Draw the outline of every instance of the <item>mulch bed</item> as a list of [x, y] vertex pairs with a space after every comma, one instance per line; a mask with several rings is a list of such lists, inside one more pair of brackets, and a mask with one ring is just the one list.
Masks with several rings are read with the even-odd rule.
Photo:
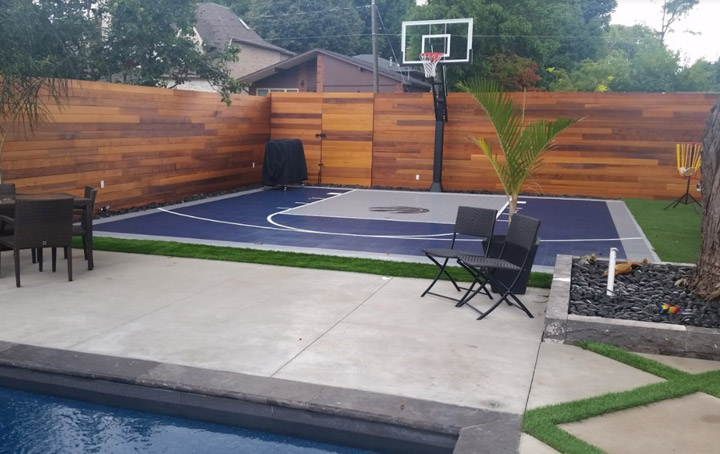
[[[687, 290], [687, 282], [694, 267], [669, 264], [644, 264], [631, 273], [616, 276], [613, 296], [606, 296], [607, 278], [602, 275], [608, 269], [608, 261], [590, 261], [590, 263], [583, 263], [574, 258], [572, 271], [569, 312], [579, 315], [662, 323], [688, 325], [709, 328], [720, 328], [720, 303], [701, 300]], [[666, 309], [674, 306], [678, 309]], [[662, 305], [667, 305], [664, 311]], [[672, 315], [673, 310], [678, 311]]]

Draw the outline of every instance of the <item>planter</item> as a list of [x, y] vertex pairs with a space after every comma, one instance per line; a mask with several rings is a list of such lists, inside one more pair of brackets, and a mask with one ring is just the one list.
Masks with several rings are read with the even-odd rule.
[[635, 352], [660, 354], [716, 360], [720, 360], [720, 330], [690, 326], [585, 316], [569, 314], [572, 261], [572, 256], [558, 255], [556, 262], [551, 290], [549, 297], [545, 321], [544, 340], [548, 342], [569, 343], [580, 341], [594, 341], [608, 343]]

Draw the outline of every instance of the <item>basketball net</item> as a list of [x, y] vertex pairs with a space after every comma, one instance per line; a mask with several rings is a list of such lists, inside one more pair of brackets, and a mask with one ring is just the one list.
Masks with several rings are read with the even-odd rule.
[[434, 78], [436, 74], [436, 69], [437, 65], [440, 60], [444, 55], [442, 52], [426, 52], [419, 55], [423, 65], [426, 78]]

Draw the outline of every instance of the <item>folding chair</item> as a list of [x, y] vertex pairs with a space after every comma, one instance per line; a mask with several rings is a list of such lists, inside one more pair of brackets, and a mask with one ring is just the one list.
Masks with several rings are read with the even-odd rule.
[[[451, 243], [449, 248], [429, 248], [421, 251], [440, 269], [434, 279], [421, 296], [429, 294], [459, 302], [459, 299], [436, 293], [430, 291], [444, 273], [458, 291], [468, 290], [459, 286], [455, 280], [446, 269], [449, 259], [456, 259], [464, 255], [473, 255], [482, 256], [488, 252], [497, 214], [496, 210], [475, 207], [459, 206], [457, 214]], [[478, 250], [474, 252], [466, 249], [455, 249], [458, 241], [458, 235], [462, 235], [461, 240], [468, 238], [482, 245], [482, 251]], [[488, 296], [490, 292], [485, 289]]]
[[[499, 258], [493, 258], [475, 255], [466, 255], [458, 257], [458, 263], [474, 277], [473, 283], [456, 306], [466, 305], [480, 314], [478, 320], [482, 319], [494, 310], [503, 302], [522, 309], [530, 318], [534, 318], [532, 314], [511, 290], [526, 267], [532, 266], [532, 263], [528, 263], [532, 248], [536, 243], [540, 220], [519, 214], [515, 214], [512, 218], [505, 241]], [[488, 282], [502, 295], [485, 313], [468, 302], [481, 291]], [[502, 281], [496, 278], [493, 273], [498, 270], [510, 271], [514, 273], [512, 280]], [[475, 289], [476, 284], [482, 287]]]

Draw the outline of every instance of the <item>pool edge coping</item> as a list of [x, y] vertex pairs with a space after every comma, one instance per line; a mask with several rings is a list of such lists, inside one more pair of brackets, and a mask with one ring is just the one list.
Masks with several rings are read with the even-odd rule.
[[[239, 404], [257, 405], [286, 412], [293, 412], [361, 422], [371, 430], [378, 425], [435, 436], [456, 438], [452, 454], [469, 454], [478, 452], [478, 447], [494, 453], [515, 453], [519, 447], [522, 416], [498, 411], [454, 405], [419, 399], [240, 373], [214, 370], [154, 361], [103, 355], [0, 341], [0, 378], [4, 378], [5, 371], [12, 370], [144, 388], [148, 389], [230, 400]], [[323, 423], [316, 418], [313, 423]]]

